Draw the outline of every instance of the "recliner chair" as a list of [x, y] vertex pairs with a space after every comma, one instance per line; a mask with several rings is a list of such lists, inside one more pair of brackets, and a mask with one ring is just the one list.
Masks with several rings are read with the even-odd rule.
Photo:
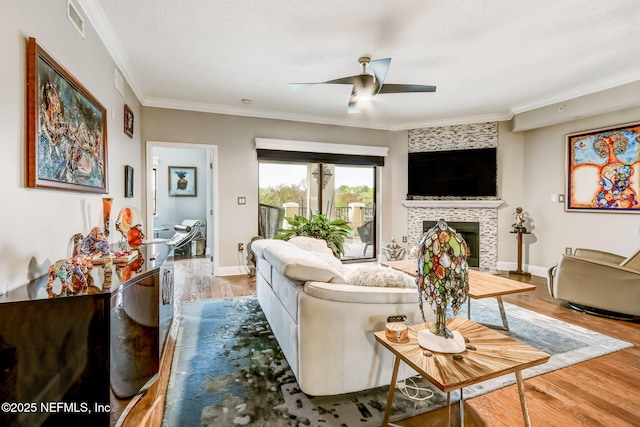
[[174, 225], [175, 234], [166, 242], [169, 245], [173, 245], [176, 250], [184, 247], [189, 244], [195, 239], [204, 238], [205, 228], [206, 230], [206, 224], [202, 220], [184, 219], [180, 225]]
[[556, 299], [567, 301], [574, 308], [593, 313], [612, 317], [633, 318], [640, 316], [640, 249], [630, 256], [626, 258], [622, 256], [598, 250], [578, 248], [573, 255], [562, 255], [557, 265], [548, 269], [548, 287], [550, 295]]

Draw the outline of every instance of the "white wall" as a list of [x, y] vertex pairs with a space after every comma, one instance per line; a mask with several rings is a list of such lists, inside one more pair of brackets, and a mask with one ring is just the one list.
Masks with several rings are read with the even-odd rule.
[[[152, 155], [159, 158], [156, 166], [157, 191], [156, 196], [157, 208], [154, 220], [154, 227], [168, 225], [169, 230], [159, 235], [159, 237], [170, 237], [175, 233], [173, 226], [180, 223], [185, 219], [198, 219], [206, 222], [206, 189], [207, 155], [205, 150], [191, 149], [187, 148], [182, 149], [155, 147]], [[168, 182], [168, 166], [192, 166], [197, 168], [196, 173], [197, 197], [169, 197]]]
[[[89, 232], [90, 227], [101, 224], [102, 195], [85, 193], [26, 188], [25, 95], [26, 89], [26, 42], [28, 37], [35, 37], [41, 46], [84, 85], [108, 111], [108, 158], [109, 196], [114, 198], [113, 211], [117, 212], [124, 204], [140, 208], [142, 189], [140, 176], [142, 153], [140, 129], [141, 106], [127, 85], [124, 98], [114, 87], [114, 63], [86, 19], [85, 39], [81, 37], [66, 16], [66, 0], [8, 0], [3, 3], [0, 18], [0, 56], [4, 65], [0, 68], [0, 141], [3, 149], [0, 159], [0, 199], [4, 202], [0, 213], [0, 294], [13, 289], [47, 272], [50, 263], [66, 257], [68, 240], [76, 232]], [[124, 198], [124, 165], [133, 165], [136, 174], [133, 200]], [[136, 120], [133, 140], [123, 133], [123, 112], [125, 102], [132, 109]]]
[[524, 132], [524, 146], [523, 193], [522, 204], [534, 220], [535, 230], [535, 241], [526, 247], [530, 264], [541, 266], [549, 266], [556, 263], [566, 247], [582, 247], [598, 249], [625, 255], [631, 254], [640, 244], [640, 213], [607, 213], [565, 212], [562, 203], [550, 202], [551, 193], [565, 194], [565, 134], [632, 122], [640, 121], [640, 106], [615, 112], [582, 119]]
[[[517, 251], [516, 238], [511, 234], [513, 219], [513, 214], [517, 206], [527, 207], [525, 201], [525, 194], [523, 189], [524, 181], [524, 134], [511, 132], [509, 122], [499, 122], [498, 129], [498, 151], [497, 155], [498, 171], [498, 195], [504, 204], [498, 208], [498, 252], [497, 256], [499, 268], [505, 268], [502, 263], [511, 263], [515, 265], [517, 261]], [[508, 266], [505, 269], [515, 269]]]
[[[219, 267], [224, 271], [238, 271], [237, 242], [248, 243], [258, 232], [258, 165], [255, 147], [255, 137], [347, 144], [356, 144], [388, 147], [393, 151], [398, 150], [397, 145], [401, 145], [400, 152], [406, 151], [406, 132], [392, 132], [296, 122], [144, 107], [143, 112], [143, 139], [147, 141], [186, 141], [190, 144], [209, 144], [218, 146], [218, 163], [219, 249]], [[397, 165], [394, 160], [386, 161], [382, 177], [382, 192], [390, 203], [382, 203], [383, 217], [386, 225], [382, 239], [385, 243], [391, 236], [390, 226], [398, 230], [406, 229], [406, 216], [395, 219], [392, 204], [400, 205], [400, 199], [392, 190], [392, 178], [403, 182], [406, 190], [406, 173], [396, 174], [394, 169]], [[246, 197], [246, 205], [237, 205], [237, 197]]]

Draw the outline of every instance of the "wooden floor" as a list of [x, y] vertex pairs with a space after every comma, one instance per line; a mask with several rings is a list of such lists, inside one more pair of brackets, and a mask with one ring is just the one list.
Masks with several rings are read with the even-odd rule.
[[[529, 278], [515, 275], [511, 278], [536, 285], [536, 291], [503, 297], [504, 301], [574, 324], [633, 343], [634, 347], [526, 380], [525, 386], [532, 426], [640, 426], [640, 323], [607, 319], [572, 310], [563, 303], [549, 298], [545, 278], [533, 276]], [[189, 301], [213, 298], [221, 298], [252, 294], [255, 288], [255, 280], [248, 275], [225, 277], [214, 277], [210, 275], [211, 267], [207, 260], [200, 258], [176, 260], [176, 301], [179, 305]], [[524, 426], [517, 389], [514, 385], [465, 401], [465, 426]], [[124, 426], [161, 426], [162, 414], [170, 364], [170, 357], [158, 380], [135, 406], [130, 404]], [[402, 427], [446, 426], [446, 409], [439, 410], [394, 423]], [[167, 348], [172, 351], [175, 342], [175, 331], [172, 331]], [[454, 426], [460, 421], [456, 417]]]

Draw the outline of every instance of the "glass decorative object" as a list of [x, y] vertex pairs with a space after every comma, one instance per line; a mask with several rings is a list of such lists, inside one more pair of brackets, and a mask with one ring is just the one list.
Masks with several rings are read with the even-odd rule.
[[137, 249], [140, 245], [145, 236], [142, 232], [143, 224], [142, 216], [136, 208], [132, 207], [124, 207], [119, 213], [115, 225], [116, 230], [120, 232], [122, 236], [120, 244], [120, 250], [127, 251], [132, 248]]
[[102, 211], [103, 215], [103, 227], [104, 235], [107, 239], [110, 234], [110, 218], [112, 207], [113, 199], [111, 198], [104, 197], [102, 200], [103, 207]]
[[418, 335], [418, 342], [421, 347], [437, 352], [450, 353], [456, 353], [464, 351], [466, 347], [464, 339], [458, 331], [451, 331], [446, 326], [446, 309], [450, 302], [454, 315], [457, 315], [468, 295], [468, 280], [467, 245], [461, 234], [456, 232], [441, 218], [433, 227], [425, 232], [418, 244], [417, 256], [418, 272], [416, 283], [418, 287], [420, 300], [420, 307], [425, 323], [424, 308], [424, 302], [432, 306], [437, 319], [430, 324], [430, 329], [421, 331]]
[[129, 229], [127, 233], [127, 239], [129, 246], [133, 249], [138, 249], [142, 244], [143, 240], [145, 236], [141, 228], [141, 224], [136, 224]]

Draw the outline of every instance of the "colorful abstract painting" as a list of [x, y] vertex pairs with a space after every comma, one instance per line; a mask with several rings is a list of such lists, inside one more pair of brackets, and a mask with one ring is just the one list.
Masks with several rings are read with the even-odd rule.
[[108, 191], [107, 181], [106, 110], [79, 82], [39, 46], [34, 39], [30, 39], [28, 53], [28, 180], [29, 186], [104, 193]]
[[584, 211], [629, 212], [640, 211], [640, 153], [638, 145], [638, 136], [640, 132], [640, 123], [636, 123], [609, 128], [567, 135], [567, 160], [568, 164], [566, 209]]

